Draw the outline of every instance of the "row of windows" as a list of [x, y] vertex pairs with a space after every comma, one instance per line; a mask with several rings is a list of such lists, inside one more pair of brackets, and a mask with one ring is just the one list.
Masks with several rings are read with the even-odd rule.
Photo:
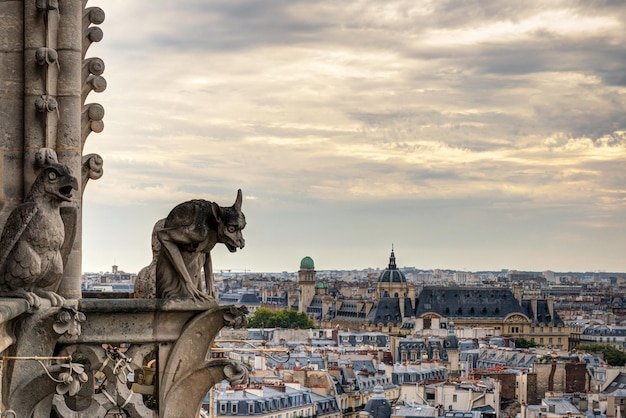
[[[553, 331], [553, 327], [546, 328], [542, 327], [531, 327], [531, 333], [539, 332], [540, 333], [552, 333]], [[509, 328], [511, 333], [522, 333], [523, 331], [523, 327], [513, 326]], [[558, 333], [563, 333], [563, 329], [562, 327], [558, 327], [556, 328]]]
[[[544, 337], [540, 337], [539, 340], [539, 344], [544, 344]], [[548, 339], [548, 344], [553, 344], [553, 339], [554, 338], [550, 337]], [[561, 344], [562, 343], [562, 339], [563, 338], [559, 337], [557, 339], [557, 344]], [[534, 336], [533, 338], [532, 336], [531, 341], [536, 342]]]
[[[362, 341], [371, 342], [377, 342], [379, 341], [379, 337], [373, 336], [355, 336], [354, 339], [357, 342], [364, 342]], [[350, 339], [350, 336], [341, 336], [341, 342], [344, 343], [348, 343]], [[383, 338], [381, 342], [386, 343], [387, 342], [387, 338]]]
[[[311, 416], [311, 408], [307, 408], [300, 410], [291, 412], [287, 412], [284, 414], [279, 414], [269, 418], [286, 418], [307, 417]], [[228, 409], [228, 403], [224, 402], [219, 404], [220, 405], [219, 412], [222, 415], [226, 415], [229, 411], [231, 415], [237, 415], [239, 412], [239, 403], [230, 403], [230, 412]], [[255, 413], [254, 408], [254, 403], [248, 401], [247, 406], [247, 414], [251, 415]]]
[[[263, 413], [274, 410], [307, 405], [311, 403], [310, 394], [305, 393], [300, 396], [293, 396], [269, 399], [255, 402], [253, 401], [248, 401], [247, 404], [248, 413], [252, 415], [255, 411], [255, 405], [257, 405], [257, 410]], [[239, 407], [239, 401], [231, 402], [221, 401], [219, 403], [220, 414], [226, 414], [230, 403], [230, 414], [237, 414]]]
[[606, 339], [603, 337], [593, 337], [589, 338], [589, 336], [585, 336], [583, 337], [585, 338], [581, 337], [581, 340], [588, 340], [602, 342], [625, 342], [623, 338], [619, 338], [619, 340], [615, 337], [606, 337]]

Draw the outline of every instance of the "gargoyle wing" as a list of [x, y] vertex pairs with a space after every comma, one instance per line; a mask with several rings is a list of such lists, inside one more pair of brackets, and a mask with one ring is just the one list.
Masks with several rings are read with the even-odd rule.
[[4, 274], [8, 257], [35, 215], [37, 214], [38, 208], [36, 202], [26, 202], [15, 208], [10, 214], [6, 222], [0, 238], [0, 285], [6, 285]]

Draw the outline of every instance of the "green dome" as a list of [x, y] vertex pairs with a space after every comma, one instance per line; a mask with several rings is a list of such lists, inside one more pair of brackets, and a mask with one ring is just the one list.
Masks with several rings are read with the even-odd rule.
[[304, 257], [301, 261], [300, 266], [301, 269], [314, 269], [314, 263], [312, 258], [307, 256], [308, 257]]
[[315, 288], [318, 289], [327, 289], [327, 285], [326, 283], [322, 281], [318, 281], [315, 285]]

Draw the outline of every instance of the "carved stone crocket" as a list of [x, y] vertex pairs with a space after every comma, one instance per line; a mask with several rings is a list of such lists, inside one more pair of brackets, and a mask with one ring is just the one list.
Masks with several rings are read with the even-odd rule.
[[64, 268], [64, 264], [67, 254], [61, 254], [67, 247], [63, 245], [66, 240], [65, 226], [60, 213], [61, 203], [71, 202], [72, 190], [78, 190], [78, 182], [67, 166], [57, 163], [49, 163], [39, 174], [24, 202], [13, 210], [8, 217], [0, 238], [0, 296], [25, 298], [32, 309], [40, 306], [40, 296], [49, 300], [53, 306], [62, 306], [65, 302], [64, 298], [56, 293]]

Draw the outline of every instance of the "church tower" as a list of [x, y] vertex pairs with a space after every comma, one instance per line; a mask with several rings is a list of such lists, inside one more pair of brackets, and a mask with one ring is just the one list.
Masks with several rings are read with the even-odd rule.
[[403, 272], [397, 268], [395, 254], [392, 246], [391, 254], [389, 260], [389, 266], [380, 275], [377, 283], [376, 290], [377, 298], [403, 298], [413, 296], [409, 294], [409, 287], [405, 276]]
[[316, 274], [312, 258], [307, 256], [302, 259], [300, 265], [300, 269], [298, 273], [298, 277], [299, 291], [300, 295], [298, 304], [299, 308], [298, 311], [306, 313], [307, 307], [310, 306], [312, 300], [315, 294]]

